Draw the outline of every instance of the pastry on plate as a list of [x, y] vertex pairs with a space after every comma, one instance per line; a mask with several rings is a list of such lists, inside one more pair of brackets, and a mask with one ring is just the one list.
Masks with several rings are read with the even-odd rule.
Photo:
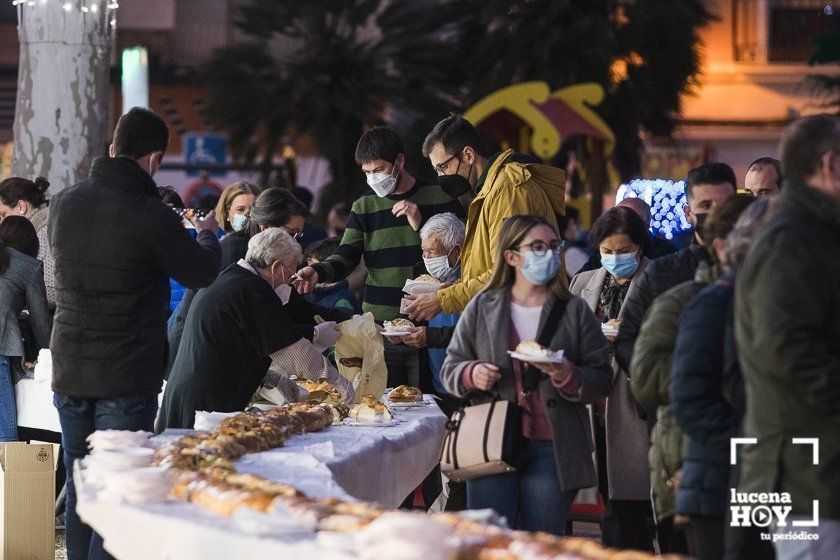
[[430, 274], [425, 274], [418, 276], [415, 280], [415, 281], [420, 282], [427, 282], [431, 283], [440, 284], [440, 282]]
[[402, 318], [399, 318], [392, 321], [385, 321], [383, 324], [385, 330], [392, 332], [405, 332], [409, 331], [416, 326], [410, 321]]
[[379, 400], [374, 397], [374, 396], [369, 394], [365, 394], [362, 398], [361, 402], [362, 404], [366, 404], [372, 406], [379, 404]]
[[404, 403], [409, 402], [419, 402], [423, 401], [423, 395], [420, 389], [418, 388], [405, 385], [401, 385], [391, 390], [388, 394], [388, 400], [392, 402], [399, 402]]
[[333, 402], [341, 402], [341, 394], [336, 388], [326, 381], [316, 382], [305, 380], [298, 380], [297, 385], [306, 390], [309, 394], [307, 398], [308, 401], [317, 401], [318, 403]]
[[528, 356], [537, 357], [552, 357], [556, 352], [544, 347], [535, 341], [531, 340], [527, 340], [519, 343], [516, 348], [516, 353]]
[[360, 423], [368, 423], [372, 424], [388, 422], [393, 419], [393, 415], [386, 405], [379, 403], [372, 405], [362, 403], [354, 406], [350, 412], [350, 417]]

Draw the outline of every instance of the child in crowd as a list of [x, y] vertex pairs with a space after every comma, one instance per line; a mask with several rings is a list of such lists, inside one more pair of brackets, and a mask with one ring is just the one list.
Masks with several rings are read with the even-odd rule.
[[[323, 284], [317, 284], [312, 293], [304, 295], [307, 301], [327, 307], [332, 307], [350, 310], [358, 314], [362, 311], [355, 295], [349, 288], [347, 279], [335, 283]], [[321, 262], [334, 253], [341, 240], [337, 237], [332, 237], [311, 243], [305, 248], [304, 256], [308, 266]]]

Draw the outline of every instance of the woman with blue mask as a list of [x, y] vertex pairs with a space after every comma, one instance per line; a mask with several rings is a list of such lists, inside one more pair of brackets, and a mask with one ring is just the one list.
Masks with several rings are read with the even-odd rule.
[[[650, 473], [648, 465], [649, 442], [646, 422], [640, 416], [631, 392], [627, 374], [621, 371], [613, 358], [613, 391], [604, 403], [594, 405], [594, 416], [599, 483], [597, 488], [607, 505], [602, 528], [604, 544], [608, 546], [652, 551], [652, 536], [647, 520], [652, 514], [650, 502]], [[573, 279], [570, 290], [587, 303], [604, 326], [604, 333], [612, 344], [622, 317], [622, 308], [628, 292], [633, 289], [634, 278], [638, 278], [648, 261], [643, 255], [650, 238], [647, 227], [637, 213], [627, 207], [614, 207], [603, 214], [593, 224], [590, 233], [591, 244], [600, 252], [602, 266], [598, 269], [580, 273]], [[587, 490], [594, 495], [595, 488]]]
[[[594, 485], [597, 479], [591, 453], [591, 433], [585, 405], [610, 394], [612, 377], [608, 343], [601, 332], [600, 324], [583, 300], [572, 295], [566, 287], [562, 266], [561, 241], [555, 227], [537, 216], [514, 216], [502, 222], [495, 246], [495, 268], [489, 284], [467, 306], [458, 323], [440, 374], [441, 382], [449, 393], [461, 397], [478, 390], [481, 397], [471, 401], [493, 397], [517, 404], [521, 410], [521, 427], [511, 434], [520, 449], [516, 471], [476, 478], [467, 482], [468, 509], [491, 508], [506, 517], [510, 526], [516, 529], [564, 534], [571, 506], [579, 489]], [[535, 363], [514, 359], [508, 354], [524, 341], [542, 341], [541, 345], [553, 351], [564, 350], [564, 360], [559, 363]]]
[[262, 190], [259, 186], [245, 181], [239, 181], [227, 186], [222, 193], [216, 208], [217, 219], [224, 232], [228, 233], [239, 232], [244, 229], [251, 209], [257, 197], [261, 194]]

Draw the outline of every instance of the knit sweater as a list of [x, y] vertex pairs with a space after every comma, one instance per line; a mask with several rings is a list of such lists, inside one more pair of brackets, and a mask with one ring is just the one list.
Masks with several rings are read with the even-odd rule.
[[319, 276], [319, 282], [327, 283], [336, 282], [345, 278], [356, 268], [363, 256], [368, 272], [362, 306], [363, 312], [372, 312], [376, 321], [392, 320], [398, 316], [403, 287], [407, 279], [413, 278], [413, 267], [422, 257], [421, 242], [419, 232], [412, 229], [405, 216], [397, 217], [392, 214], [393, 205], [402, 200], [408, 200], [418, 205], [424, 224], [431, 216], [450, 211], [462, 219], [466, 216], [460, 203], [442, 191], [438, 185], [417, 180], [415, 186], [405, 194], [379, 197], [372, 193], [364, 195], [354, 202], [346, 229], [340, 245], [333, 254], [324, 261], [313, 265]]

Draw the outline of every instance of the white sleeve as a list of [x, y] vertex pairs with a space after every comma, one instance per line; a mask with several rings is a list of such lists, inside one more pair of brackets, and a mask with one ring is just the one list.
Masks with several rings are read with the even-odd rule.
[[355, 393], [351, 383], [343, 377], [315, 347], [307, 339], [301, 339], [293, 344], [275, 352], [270, 355], [272, 362], [277, 368], [291, 375], [317, 382], [322, 378], [326, 378], [328, 382], [337, 388], [344, 398], [344, 402], [352, 402]]

